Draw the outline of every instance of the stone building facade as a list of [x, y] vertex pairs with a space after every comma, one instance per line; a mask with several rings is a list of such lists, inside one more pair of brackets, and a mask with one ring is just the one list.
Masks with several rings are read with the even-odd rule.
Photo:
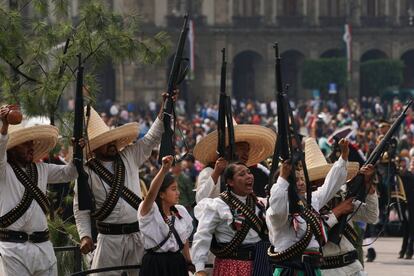
[[[143, 19], [142, 32], [150, 34], [165, 30], [170, 36], [172, 44], [171, 56], [183, 22], [183, 16], [188, 10], [194, 22], [195, 44], [195, 68], [194, 77], [186, 82], [182, 95], [190, 106], [199, 101], [217, 102], [220, 82], [221, 48], [226, 47], [228, 64], [227, 77], [227, 89], [236, 99], [249, 98], [263, 101], [273, 99], [275, 87], [274, 72], [274, 56], [273, 43], [278, 41], [282, 58], [283, 81], [290, 84], [290, 94], [294, 99], [309, 98], [312, 94], [301, 86], [301, 65], [305, 59], [316, 59], [322, 57], [345, 57], [344, 24], [348, 23], [352, 28], [352, 77], [347, 91], [338, 91], [343, 100], [346, 96], [355, 98], [368, 94], [360, 89], [359, 64], [370, 59], [385, 58], [403, 60], [405, 65], [403, 88], [414, 88], [414, 0], [124, 0], [122, 1], [109, 1], [113, 9], [122, 13], [138, 12]], [[142, 65], [127, 63], [110, 68], [106, 74], [113, 74], [114, 81], [110, 89], [116, 91], [109, 96], [121, 102], [136, 102], [154, 100], [166, 86], [168, 66], [168, 57], [164, 63], [156, 65]]]

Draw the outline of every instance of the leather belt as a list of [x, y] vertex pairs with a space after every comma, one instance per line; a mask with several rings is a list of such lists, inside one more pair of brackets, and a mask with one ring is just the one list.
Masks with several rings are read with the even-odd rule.
[[323, 260], [321, 265], [321, 269], [331, 269], [336, 268], [343, 267], [355, 262], [358, 258], [358, 254], [356, 250], [354, 250], [344, 254], [336, 256], [323, 257]]
[[275, 262], [271, 257], [270, 259], [271, 263], [275, 264], [278, 268], [278, 266], [283, 267], [289, 267], [297, 269], [301, 269], [302, 265], [302, 264], [306, 263], [315, 268], [319, 268], [321, 266], [322, 256], [320, 253], [312, 253], [306, 254], [306, 251], [303, 255], [289, 259], [289, 260], [279, 262]]
[[138, 222], [131, 223], [127, 224], [114, 224], [99, 222], [98, 220], [97, 225], [97, 229], [100, 234], [113, 235], [131, 234], [132, 233], [139, 232], [139, 226]]
[[25, 233], [27, 232], [16, 231], [5, 229], [0, 229], [0, 241], [19, 243], [29, 242], [34, 243], [41, 243], [49, 240], [49, 230], [34, 232], [31, 234]]
[[[237, 248], [237, 249], [231, 252], [230, 252], [223, 257], [223, 256], [218, 257], [218, 258], [223, 259], [231, 259], [247, 261], [250, 260], [254, 260], [255, 256], [255, 246], [248, 245], [244, 245]], [[219, 244], [222, 246], [227, 245], [225, 244]]]

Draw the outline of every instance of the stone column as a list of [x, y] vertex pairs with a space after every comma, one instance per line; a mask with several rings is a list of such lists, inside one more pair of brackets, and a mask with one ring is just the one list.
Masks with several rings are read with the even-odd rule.
[[166, 26], [166, 18], [165, 20], [167, 13], [167, 0], [154, 0], [155, 2], [155, 11], [154, 22], [156, 26], [162, 26], [162, 27]]
[[202, 9], [201, 14], [205, 16], [206, 16], [207, 25], [214, 25], [215, 23], [215, 16], [214, 11], [215, 5], [215, 1], [208, 0], [204, 0], [203, 2], [202, 0]]

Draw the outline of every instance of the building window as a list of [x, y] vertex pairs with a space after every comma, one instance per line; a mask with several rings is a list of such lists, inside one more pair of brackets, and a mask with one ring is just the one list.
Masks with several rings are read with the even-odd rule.
[[288, 16], [295, 16], [299, 15], [298, 8], [298, 0], [283, 0], [283, 15]]
[[259, 15], [260, 7], [260, 3], [259, 1], [249, 0], [235, 0], [235, 6], [236, 10], [235, 14], [238, 16], [250, 17], [257, 16]]

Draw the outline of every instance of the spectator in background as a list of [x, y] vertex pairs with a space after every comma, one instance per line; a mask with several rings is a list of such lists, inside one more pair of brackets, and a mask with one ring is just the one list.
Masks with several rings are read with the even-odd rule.
[[179, 200], [179, 204], [183, 206], [188, 210], [192, 209], [192, 205], [195, 201], [194, 182], [192, 182], [190, 178], [183, 172], [181, 164], [176, 162], [171, 168], [170, 170], [176, 181], [178, 185], [179, 193], [180, 191]]

